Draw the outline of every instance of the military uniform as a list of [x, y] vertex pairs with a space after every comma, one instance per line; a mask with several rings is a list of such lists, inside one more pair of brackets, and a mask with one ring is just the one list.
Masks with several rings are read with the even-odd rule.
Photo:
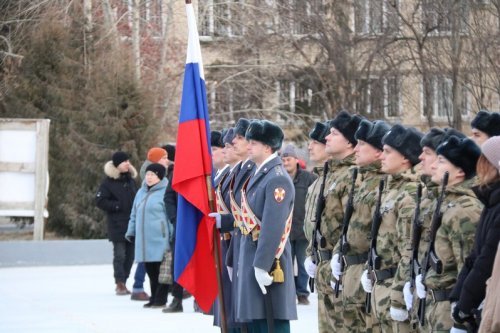
[[[340, 332], [344, 330], [342, 322], [342, 297], [336, 299], [331, 284], [333, 277], [330, 265], [333, 249], [340, 237], [344, 212], [352, 179], [352, 174], [348, 169], [354, 165], [354, 153], [340, 161], [329, 160], [329, 170], [325, 184], [324, 196], [326, 200], [321, 222], [320, 231], [322, 236], [326, 242], [322, 248], [319, 244], [320, 261], [317, 265], [316, 278], [315, 280], [318, 293], [318, 317], [319, 321], [318, 325], [320, 333], [333, 331]], [[312, 242], [306, 252], [307, 256], [312, 254]]]
[[[347, 241], [350, 247], [343, 259], [345, 263], [345, 270], [342, 276], [342, 286], [343, 318], [344, 326], [349, 328], [353, 332], [365, 332], [367, 328], [366, 316], [364, 306], [366, 295], [360, 283], [360, 278], [366, 263], [370, 243], [371, 223], [377, 200], [377, 190], [380, 180], [384, 175], [380, 169], [380, 162], [377, 161], [369, 165], [358, 168], [359, 172], [358, 178], [361, 183], [356, 190], [353, 202], [355, 208], [351, 218], [347, 234]], [[340, 242], [338, 242], [335, 253], [339, 251]]]
[[321, 185], [323, 181], [323, 174], [324, 166], [318, 166], [313, 168], [312, 172], [319, 177], [309, 186], [306, 198], [305, 208], [304, 229], [305, 236], [309, 243], [311, 243], [312, 236], [315, 226], [316, 213], [316, 209], [318, 197], [320, 190]]
[[373, 272], [376, 278], [371, 295], [372, 312], [379, 324], [382, 332], [410, 332], [409, 320], [398, 322], [391, 319], [390, 312], [390, 306], [401, 310], [406, 308], [403, 293], [403, 288], [409, 274], [409, 265], [411, 240], [410, 236], [411, 226], [415, 208], [415, 200], [417, 185], [417, 174], [412, 168], [401, 173], [388, 176], [387, 183], [383, 193], [380, 213], [383, 218], [378, 232], [376, 246], [377, 252], [381, 259], [380, 269]]
[[[256, 174], [247, 181], [242, 196], [242, 207], [244, 218], [237, 271], [237, 290], [236, 317], [239, 322], [249, 322], [249, 330], [259, 327], [266, 318], [265, 296], [271, 298], [274, 321], [277, 333], [282, 327], [283, 323], [297, 318], [294, 280], [293, 275], [293, 264], [291, 258], [291, 249], [288, 235], [291, 225], [291, 214], [293, 209], [294, 193], [293, 183], [283, 167], [280, 157], [276, 156], [260, 167]], [[284, 283], [273, 282], [267, 289], [267, 295], [263, 295], [254, 275], [254, 266], [270, 273], [276, 265], [276, 255], [283, 251], [279, 257], [279, 263], [284, 275]]]
[[[443, 264], [443, 274], [438, 274], [430, 267], [424, 282], [427, 287], [426, 308], [426, 326], [422, 329], [426, 332], [449, 332], [454, 323], [450, 315], [451, 311], [451, 306], [448, 299], [452, 289], [455, 285], [458, 273], [463, 267], [465, 258], [472, 250], [476, 228], [482, 209], [482, 205], [470, 188], [472, 182], [468, 180], [447, 188], [444, 200], [441, 206], [442, 218], [441, 225], [437, 231], [434, 246], [436, 254]], [[431, 211], [435, 211], [435, 200]], [[429, 239], [428, 234], [424, 234]]]

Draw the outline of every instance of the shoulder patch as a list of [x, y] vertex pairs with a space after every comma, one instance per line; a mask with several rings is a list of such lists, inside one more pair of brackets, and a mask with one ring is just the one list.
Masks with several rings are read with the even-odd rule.
[[280, 203], [284, 200], [286, 192], [284, 188], [280, 187], [279, 187], [274, 190], [274, 197], [277, 202]]

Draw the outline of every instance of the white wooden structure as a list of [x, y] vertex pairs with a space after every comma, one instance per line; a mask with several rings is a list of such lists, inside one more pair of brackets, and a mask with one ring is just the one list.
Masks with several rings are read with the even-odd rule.
[[2, 118], [0, 122], [0, 216], [17, 217], [34, 217], [34, 240], [42, 240], [44, 233], [44, 219], [49, 216], [46, 208], [48, 189], [48, 159], [49, 131], [50, 119], [24, 119]]

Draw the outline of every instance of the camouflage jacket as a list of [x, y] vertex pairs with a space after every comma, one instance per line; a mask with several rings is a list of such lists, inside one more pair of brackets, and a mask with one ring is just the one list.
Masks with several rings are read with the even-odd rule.
[[306, 198], [305, 208], [304, 231], [306, 237], [309, 243], [311, 240], [315, 225], [316, 207], [319, 193], [321, 185], [323, 181], [323, 166], [318, 166], [311, 171], [319, 177], [309, 186]]
[[[471, 180], [469, 180], [446, 188], [445, 197], [441, 206], [442, 218], [441, 225], [437, 231], [434, 246], [436, 254], [443, 264], [443, 270], [442, 274], [437, 274], [431, 267], [428, 271], [425, 281], [426, 286], [431, 289], [446, 289], [451, 288], [455, 285], [458, 274], [462, 268], [465, 258], [472, 251], [476, 228], [479, 221], [483, 205], [475, 196], [471, 188]], [[433, 209], [436, 203], [435, 200]]]
[[327, 178], [324, 195], [326, 199], [325, 208], [322, 215], [321, 234], [326, 239], [326, 245], [323, 249], [333, 250], [340, 237], [344, 213], [352, 180], [352, 170], [349, 169], [354, 165], [354, 153], [342, 160], [338, 161], [331, 161], [330, 168]]
[[[346, 255], [356, 255], [368, 252], [370, 243], [371, 223], [377, 200], [377, 191], [380, 180], [385, 175], [380, 171], [381, 162], [376, 162], [367, 166], [358, 168], [358, 180], [360, 183], [356, 190], [353, 202], [354, 210], [349, 225], [347, 233], [347, 240], [349, 245], [349, 249]], [[338, 252], [340, 248], [340, 239], [335, 248], [335, 252]]]
[[393, 268], [397, 268], [392, 284], [391, 299], [391, 306], [398, 308], [405, 308], [402, 290], [409, 274], [409, 267], [411, 251], [411, 224], [413, 217], [416, 204], [415, 200], [418, 181], [418, 176], [414, 169], [409, 169], [401, 173], [388, 176], [387, 183], [382, 196], [381, 211], [382, 221], [379, 230], [377, 238], [376, 246], [378, 254], [381, 258], [381, 269]]

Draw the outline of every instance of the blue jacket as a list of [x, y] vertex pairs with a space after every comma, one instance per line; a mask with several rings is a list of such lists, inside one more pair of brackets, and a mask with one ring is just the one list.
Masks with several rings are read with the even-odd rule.
[[141, 188], [138, 192], [134, 201], [126, 234], [126, 238], [135, 237], [135, 260], [138, 262], [161, 262], [166, 251], [171, 249], [169, 243], [173, 229], [167, 215], [164, 200], [163, 200], [168, 181], [165, 177], [160, 182], [149, 189], [144, 181]]

